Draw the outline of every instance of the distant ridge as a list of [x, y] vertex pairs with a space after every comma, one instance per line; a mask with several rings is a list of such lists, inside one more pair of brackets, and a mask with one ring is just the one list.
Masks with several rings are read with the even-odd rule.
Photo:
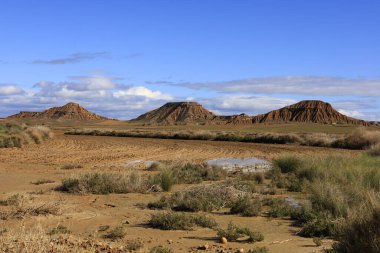
[[147, 123], [162, 124], [169, 124], [198, 123], [207, 122], [216, 118], [216, 115], [206, 109], [200, 104], [196, 102], [169, 102], [158, 108], [141, 115], [135, 119], [130, 121], [138, 121]]
[[13, 119], [44, 119], [67, 120], [106, 120], [107, 118], [96, 114], [89, 111], [83, 107], [76, 103], [71, 102], [61, 107], [54, 107], [46, 110], [42, 112], [21, 112], [17, 114], [9, 116], [8, 118]]
[[352, 118], [342, 114], [337, 111], [328, 103], [318, 100], [304, 100], [292, 105], [287, 106], [280, 109], [271, 111], [265, 114], [254, 116], [250, 116], [246, 114], [242, 114], [229, 116], [218, 116], [207, 110], [200, 104], [196, 102], [175, 102], [167, 103], [159, 108], [143, 114], [130, 122], [134, 122], [169, 125], [176, 124], [224, 124], [243, 125], [259, 123], [275, 123], [298, 122], [308, 123], [331, 124], [367, 125], [370, 124], [365, 121]]

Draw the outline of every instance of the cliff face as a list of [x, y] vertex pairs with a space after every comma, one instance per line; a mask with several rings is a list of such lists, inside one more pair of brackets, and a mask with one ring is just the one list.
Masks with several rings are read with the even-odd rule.
[[328, 103], [322, 101], [316, 100], [305, 100], [289, 106], [260, 115], [253, 117], [253, 123], [259, 123], [282, 122], [305, 122], [327, 124], [346, 124], [363, 125], [367, 125], [368, 123], [362, 120], [358, 120], [344, 115], [340, 113], [336, 110]]
[[76, 103], [69, 103], [65, 105], [60, 107], [54, 107], [46, 110], [42, 112], [21, 112], [15, 115], [9, 116], [9, 118], [18, 119], [24, 119], [28, 118], [33, 119], [54, 119], [59, 120], [57, 119], [64, 120], [104, 120], [108, 118], [96, 114], [89, 111], [84, 108]]
[[172, 103], [167, 103], [159, 108], [146, 113], [131, 121], [139, 121], [158, 124], [168, 124], [185, 123], [189, 123], [206, 122], [215, 118], [216, 116], [211, 112], [206, 109], [198, 103], [194, 102], [170, 102]]

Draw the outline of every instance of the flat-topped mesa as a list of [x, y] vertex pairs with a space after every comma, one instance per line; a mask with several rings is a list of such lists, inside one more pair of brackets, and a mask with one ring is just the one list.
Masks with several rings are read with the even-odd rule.
[[34, 113], [36, 112], [21, 112], [17, 114], [8, 117], [10, 118], [17, 119], [27, 119], [25, 118], [34, 119], [44, 119], [67, 120], [104, 120], [108, 118], [101, 116], [89, 111], [76, 103], [71, 102], [61, 107], [54, 107], [46, 110], [42, 112]]
[[206, 109], [200, 104], [196, 102], [169, 102], [160, 107], [156, 109], [141, 115], [131, 121], [138, 121], [147, 123], [160, 124], [170, 124], [199, 123], [204, 123], [215, 118], [217, 116]]
[[292, 105], [287, 106], [280, 109], [269, 112], [265, 114], [260, 115], [253, 117], [253, 123], [260, 123], [283, 122], [301, 122], [310, 123], [333, 124], [344, 124], [365, 125], [369, 125], [366, 121], [355, 119], [347, 116], [340, 113], [336, 110], [328, 103], [322, 101], [316, 100], [304, 100]]

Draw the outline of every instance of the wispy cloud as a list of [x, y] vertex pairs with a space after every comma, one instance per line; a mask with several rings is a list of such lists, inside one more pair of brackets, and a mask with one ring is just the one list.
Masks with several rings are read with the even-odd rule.
[[360, 78], [354, 79], [325, 76], [285, 76], [283, 77], [278, 77], [256, 78], [235, 80], [216, 82], [184, 82], [176, 83], [172, 82], [166, 83], [161, 82], [155, 84], [171, 85], [185, 87], [197, 90], [202, 89], [212, 90], [229, 93], [250, 93], [255, 94], [259, 93], [264, 94], [293, 94], [315, 96], [380, 96], [380, 79], [368, 79]]
[[84, 61], [91, 60], [99, 58], [110, 58], [111, 54], [108, 52], [80, 52], [72, 54], [71, 54], [65, 57], [53, 59], [45, 60], [35, 60], [31, 63], [36, 64], [43, 64], [56, 65], [69, 64], [78, 63]]

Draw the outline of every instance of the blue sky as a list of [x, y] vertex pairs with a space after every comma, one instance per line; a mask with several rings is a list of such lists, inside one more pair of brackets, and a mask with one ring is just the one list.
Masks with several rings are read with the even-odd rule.
[[302, 0], [221, 1], [202, 0], [184, 1], [155, 0], [147, 1], [90, 1], [82, 0], [50, 1], [2, 0], [0, 4], [0, 117], [23, 110], [39, 110], [73, 101], [80, 103], [94, 111], [114, 118], [129, 119], [169, 101], [192, 100], [199, 101], [209, 109], [220, 114], [246, 113], [253, 115], [275, 109], [305, 99], [321, 99], [332, 103], [334, 107], [351, 116], [371, 120], [380, 120], [380, 0], [329, 0], [307, 1]]

